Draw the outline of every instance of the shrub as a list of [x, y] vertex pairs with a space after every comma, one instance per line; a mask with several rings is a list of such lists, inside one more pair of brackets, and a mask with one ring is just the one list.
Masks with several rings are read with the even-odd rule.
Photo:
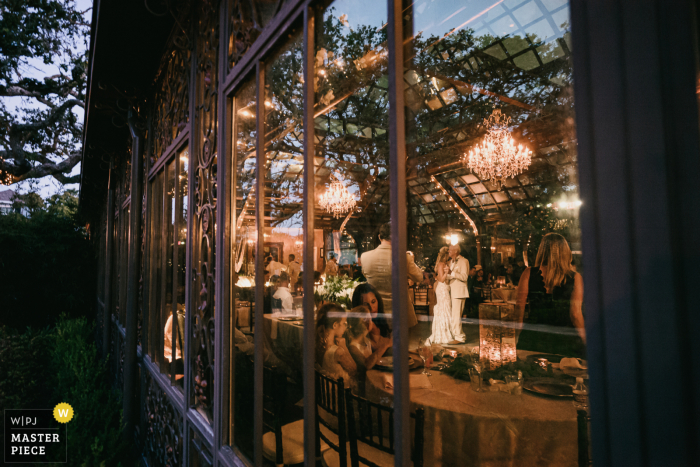
[[53, 346], [54, 334], [47, 330], [34, 330], [28, 329], [23, 333], [0, 326], [0, 410], [9, 409], [43, 408], [51, 394], [50, 370], [50, 360], [47, 350]]
[[59, 310], [73, 317], [84, 315], [85, 311], [93, 308], [96, 291], [94, 252], [90, 241], [73, 216], [68, 215], [54, 206], [45, 211], [38, 211], [29, 219], [18, 214], [0, 215], [0, 296], [2, 300], [0, 307], [0, 323], [19, 329], [29, 326], [42, 327], [53, 325], [58, 317]]
[[108, 383], [106, 362], [99, 360], [93, 338], [93, 327], [89, 325], [86, 318], [68, 319], [63, 315], [59, 320], [55, 330], [56, 335], [55, 344], [51, 350], [51, 362], [55, 376], [54, 403], [65, 402], [72, 406], [75, 414], [68, 432], [68, 451], [71, 464], [88, 466], [115, 465], [121, 455], [127, 452], [121, 438], [122, 417], [120, 397], [110, 387]]

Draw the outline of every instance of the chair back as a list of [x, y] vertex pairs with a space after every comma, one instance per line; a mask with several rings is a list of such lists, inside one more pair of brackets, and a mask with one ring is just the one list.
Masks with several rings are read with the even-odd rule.
[[280, 372], [276, 367], [267, 367], [263, 366], [263, 424], [264, 430], [273, 431], [275, 435], [275, 462], [278, 466], [283, 464], [282, 414], [286, 403], [287, 393], [287, 378], [285, 374]]
[[428, 285], [416, 284], [413, 289], [414, 295], [414, 309], [416, 313], [422, 313], [429, 314], [430, 309], [429, 298], [429, 291], [432, 287]]
[[[395, 451], [394, 444], [394, 423], [393, 419], [394, 409], [368, 400], [360, 396], [355, 395], [348, 389], [345, 396], [346, 400], [348, 424], [348, 434], [350, 443], [351, 467], [357, 467], [361, 464], [373, 467], [379, 467], [377, 464], [359, 454], [358, 441], [378, 450], [394, 455]], [[424, 409], [420, 408], [410, 415], [415, 420], [414, 433], [414, 442], [412, 458], [414, 467], [423, 467], [424, 419]]]
[[[345, 403], [345, 395], [344, 382], [342, 378], [336, 380], [327, 376], [316, 370], [315, 373], [315, 384], [316, 412], [315, 416], [316, 434], [316, 451], [317, 457], [320, 457], [320, 440], [323, 440], [329, 447], [337, 452], [339, 456], [340, 467], [347, 467], [347, 441]], [[337, 426], [334, 426], [320, 415], [319, 409], [323, 409], [328, 415], [337, 417]], [[327, 437], [321, 430], [321, 425], [338, 437], [337, 444]]]

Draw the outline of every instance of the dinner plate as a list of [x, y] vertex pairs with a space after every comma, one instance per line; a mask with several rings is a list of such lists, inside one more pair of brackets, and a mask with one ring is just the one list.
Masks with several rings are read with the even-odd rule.
[[535, 362], [541, 358], [547, 359], [549, 363], [559, 363], [564, 356], [560, 355], [552, 354], [533, 354], [526, 357], [526, 361], [531, 362]]
[[555, 397], [573, 397], [573, 389], [571, 385], [559, 380], [551, 378], [533, 378], [531, 379], [526, 379], [523, 384], [523, 389], [533, 393]]
[[278, 319], [278, 321], [283, 321], [287, 322], [294, 321], [299, 321], [303, 320], [303, 318], [295, 317], [281, 317], [276, 319]]
[[[393, 369], [393, 356], [387, 356], [381, 358], [375, 365], [376, 369], [392, 371]], [[408, 357], [409, 363], [409, 368], [411, 368], [415, 363], [414, 359], [410, 356]]]

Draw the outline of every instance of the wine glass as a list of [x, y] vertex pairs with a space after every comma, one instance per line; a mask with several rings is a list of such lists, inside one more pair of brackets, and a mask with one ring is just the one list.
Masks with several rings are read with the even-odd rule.
[[418, 347], [419, 354], [424, 364], [424, 368], [422, 374], [425, 374], [427, 376], [431, 376], [430, 369], [431, 364], [433, 363], [433, 359], [430, 340], [426, 339], [425, 341], [419, 343], [419, 349]]

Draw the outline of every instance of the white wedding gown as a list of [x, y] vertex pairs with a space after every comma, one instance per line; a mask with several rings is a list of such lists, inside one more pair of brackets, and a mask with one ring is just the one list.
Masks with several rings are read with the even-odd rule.
[[451, 330], [451, 302], [450, 287], [443, 282], [436, 282], [436, 286], [435, 290], [436, 296], [436, 304], [434, 308], [434, 312], [432, 326], [432, 334], [429, 339], [431, 343], [442, 344], [446, 344], [454, 340], [454, 337]]

